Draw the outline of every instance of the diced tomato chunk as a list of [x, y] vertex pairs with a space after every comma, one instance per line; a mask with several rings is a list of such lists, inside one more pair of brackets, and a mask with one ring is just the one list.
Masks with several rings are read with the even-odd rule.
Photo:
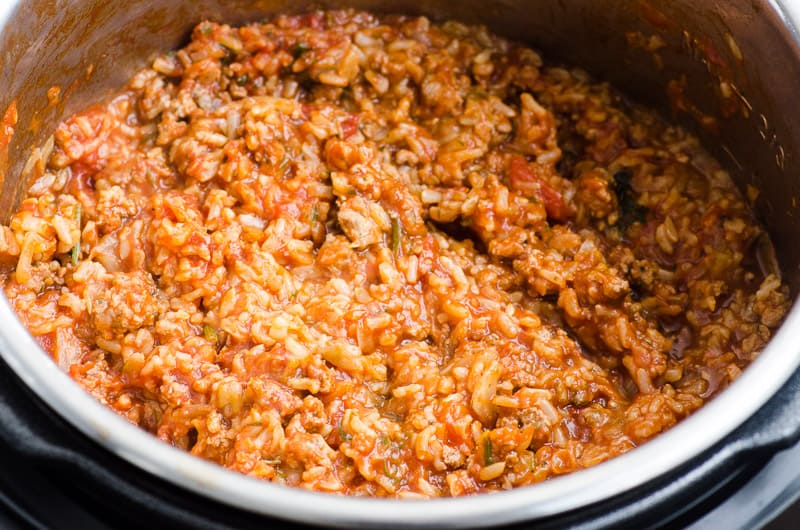
[[349, 138], [357, 133], [358, 131], [359, 120], [357, 115], [353, 114], [349, 116], [341, 122], [342, 132], [345, 139]]
[[519, 155], [513, 155], [510, 160], [509, 171], [509, 183], [512, 190], [533, 196], [544, 205], [548, 217], [558, 222], [566, 222], [573, 214], [572, 210], [563, 197], [561, 193], [533, 171], [525, 158]]

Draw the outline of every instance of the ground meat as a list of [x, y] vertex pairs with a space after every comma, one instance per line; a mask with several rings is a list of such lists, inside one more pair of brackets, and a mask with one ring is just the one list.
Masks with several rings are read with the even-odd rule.
[[113, 274], [111, 279], [102, 289], [96, 290], [86, 298], [87, 311], [91, 320], [91, 324], [98, 333], [105, 334], [111, 334], [137, 330], [144, 327], [152, 326], [160, 313], [166, 309], [166, 305], [151, 276], [141, 270], [129, 273], [124, 272]]
[[733, 381], [761, 350], [789, 307], [788, 291], [775, 271], [760, 271], [754, 253], [770, 242], [724, 170], [684, 131], [621, 99], [613, 89], [579, 70], [547, 65], [535, 51], [476, 27], [355, 11], [321, 11], [238, 27], [202, 22], [184, 48], [157, 58], [110, 101], [69, 118], [57, 128], [47, 166], [0, 235], [5, 292], [19, 316], [46, 351], [99, 401], [166, 442], [241, 473], [280, 483], [340, 494], [404, 497], [461, 495], [527, 485], [593, 465], [632, 449], [681, 421]]

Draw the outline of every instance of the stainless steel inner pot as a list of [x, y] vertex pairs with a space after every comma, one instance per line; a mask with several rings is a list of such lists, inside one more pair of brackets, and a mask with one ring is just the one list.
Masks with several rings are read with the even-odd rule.
[[[742, 187], [752, 185], [760, 191], [756, 207], [772, 236], [784, 276], [796, 296], [800, 287], [800, 246], [794, 243], [800, 227], [797, 199], [800, 191], [800, 109], [795, 96], [800, 83], [799, 2], [770, 0], [631, 0], [624, 2], [589, 0], [463, 0], [380, 0], [282, 2], [277, 0], [130, 0], [124, 3], [101, 0], [6, 0], [0, 4], [0, 119], [14, 103], [19, 113], [12, 140], [6, 149], [0, 128], [0, 219], [6, 220], [28, 183], [22, 170], [34, 147], [42, 144], [59, 120], [120, 88], [128, 77], [158, 51], [181, 46], [193, 25], [205, 18], [236, 23], [254, 20], [276, 13], [346, 5], [384, 12], [423, 14], [435, 19], [454, 18], [470, 23], [483, 23], [500, 34], [528, 42], [543, 51], [549, 59], [582, 66], [596, 76], [612, 82], [636, 100], [662, 109], [698, 132], [710, 150], [726, 164]], [[765, 351], [730, 388], [678, 426], [632, 452], [595, 467], [537, 485], [489, 496], [425, 501], [399, 501], [337, 497], [282, 487], [242, 476], [169, 447], [115, 415], [86, 394], [44, 354], [0, 296], [0, 354], [29, 387], [75, 427], [130, 462], [177, 485], [247, 511], [333, 526], [449, 527], [493, 525], [540, 518], [579, 509], [643, 485], [685, 463], [722, 440], [772, 397], [800, 364], [800, 310], [796, 304]], [[662, 38], [664, 46], [654, 51], [636, 45], [637, 36]], [[59, 102], [48, 103], [47, 90], [55, 85], [61, 88]]]

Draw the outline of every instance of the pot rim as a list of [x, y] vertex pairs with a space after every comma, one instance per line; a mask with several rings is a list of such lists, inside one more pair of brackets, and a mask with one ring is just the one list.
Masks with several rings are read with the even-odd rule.
[[[308, 523], [339, 527], [356, 526], [451, 528], [463, 526], [480, 527], [513, 523], [550, 516], [590, 505], [641, 486], [675, 469], [710, 448], [732, 432], [767, 402], [800, 366], [800, 348], [797, 344], [794, 329], [800, 329], [800, 301], [795, 301], [783, 323], [760, 355], [729, 388], [674, 427], [632, 451], [590, 468], [528, 486], [485, 496], [413, 500], [362, 498], [332, 495], [279, 485], [246, 476], [206, 461], [166, 444], [122, 418], [95, 400], [54, 363], [22, 325], [4, 296], [0, 296], [0, 356], [34, 393], [70, 424], [123, 459], [148, 472], [178, 486], [219, 502], [255, 513]], [[791, 34], [800, 61], [799, 41], [800, 5], [767, 0], [768, 6]], [[20, 3], [12, 1], [0, 3], [0, 31]]]

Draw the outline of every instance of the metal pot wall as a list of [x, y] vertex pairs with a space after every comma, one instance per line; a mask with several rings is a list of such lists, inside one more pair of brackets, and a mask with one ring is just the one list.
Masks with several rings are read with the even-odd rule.
[[[486, 24], [497, 33], [529, 42], [551, 58], [582, 66], [598, 77], [607, 79], [640, 101], [661, 108], [697, 131], [735, 176], [741, 186], [752, 185], [761, 190], [756, 209], [772, 235], [781, 269], [795, 296], [800, 290], [800, 247], [793, 242], [800, 226], [796, 204], [800, 185], [800, 108], [795, 102], [796, 87], [800, 81], [800, 49], [797, 26], [788, 3], [767, 0], [695, 1], [646, 0], [625, 2], [518, 0], [448, 2], [444, 0], [281, 2], [274, 0], [197, 0], [107, 2], [100, 0], [8, 0], [0, 6], [0, 88], [0, 113], [15, 106], [19, 117], [8, 146], [0, 130], [1, 219], [6, 219], [25, 188], [23, 169], [33, 146], [41, 145], [59, 120], [120, 88], [129, 76], [157, 51], [180, 46], [195, 23], [206, 18], [238, 23], [280, 12], [347, 5], [381, 11], [412, 13]], [[84, 392], [46, 356], [16, 318], [4, 298], [0, 300], [0, 355], [29, 388], [70, 424], [123, 459], [179, 487], [247, 512], [335, 526], [447, 527], [496, 525], [591, 511], [601, 513], [609, 500], [689, 487], [697, 473], [726, 470], [756, 454], [794, 443], [800, 435], [800, 378], [790, 378], [800, 364], [800, 309], [796, 304], [767, 348], [737, 382], [690, 418], [642, 447], [598, 466], [534, 486], [489, 496], [425, 501], [396, 501], [337, 497], [286, 488], [241, 476], [167, 446], [109, 411]], [[653, 53], [630, 45], [629, 32], [660, 36], [666, 46]], [[67, 451], [71, 448], [37, 445], [27, 438], [32, 451]], [[60, 101], [48, 101], [48, 88], [61, 87]]]

